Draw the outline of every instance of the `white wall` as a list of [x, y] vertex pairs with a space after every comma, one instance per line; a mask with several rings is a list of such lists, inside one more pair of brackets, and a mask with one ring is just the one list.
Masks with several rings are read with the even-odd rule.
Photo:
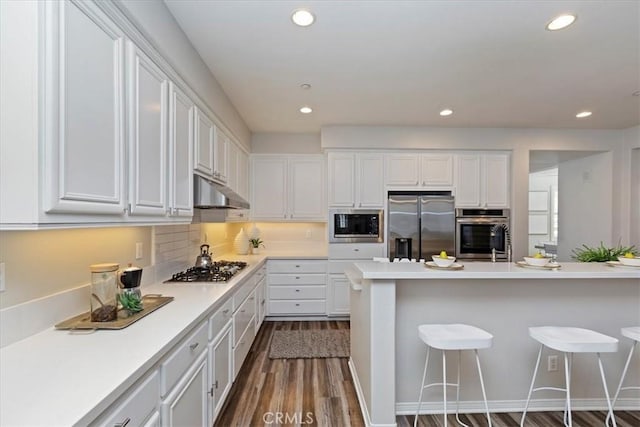
[[118, 5], [151, 42], [154, 46], [218, 117], [234, 134], [245, 147], [249, 150], [251, 133], [246, 124], [219, 84], [179, 26], [162, 1], [124, 0], [115, 0]]
[[320, 134], [298, 133], [253, 133], [251, 141], [251, 152], [263, 154], [279, 153], [296, 154], [317, 154], [322, 152], [321, 147]]
[[606, 241], [628, 243], [631, 234], [630, 191], [629, 187], [631, 164], [631, 152], [632, 144], [637, 147], [640, 131], [636, 128], [625, 130], [530, 129], [448, 128], [366, 126], [327, 126], [322, 128], [321, 137], [321, 145], [323, 149], [353, 148], [358, 149], [413, 149], [476, 150], [511, 150], [512, 156], [511, 200], [512, 230], [514, 237], [514, 258], [522, 257], [527, 253], [528, 211], [529, 152], [535, 150], [612, 152], [612, 182], [621, 183], [620, 192], [613, 192], [608, 208], [612, 214], [610, 237]]
[[[528, 254], [535, 254], [539, 249], [535, 248], [535, 245], [545, 242], [550, 242], [555, 240], [552, 234], [554, 204], [553, 195], [554, 191], [557, 191], [558, 183], [558, 169], [550, 169], [529, 174], [529, 192], [534, 192], [547, 193], [547, 209], [545, 212], [538, 210], [532, 212], [532, 206], [529, 204], [529, 219], [532, 215], [537, 216], [545, 216], [547, 223], [547, 233], [545, 234], [529, 234], [529, 239]], [[531, 233], [531, 225], [528, 231]]]

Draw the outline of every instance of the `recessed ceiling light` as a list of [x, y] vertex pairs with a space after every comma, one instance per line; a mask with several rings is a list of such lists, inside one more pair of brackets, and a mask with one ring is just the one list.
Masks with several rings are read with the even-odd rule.
[[577, 119], [578, 118], [584, 118], [588, 117], [592, 115], [592, 112], [590, 111], [583, 111], [576, 114]]
[[301, 88], [305, 90], [307, 90], [311, 88], [311, 84], [305, 83], [304, 83], [300, 85]]
[[574, 15], [568, 14], [564, 14], [558, 16], [548, 23], [546, 27], [547, 30], [554, 31], [562, 29], [567, 27], [573, 23], [577, 17]]
[[315, 21], [315, 16], [309, 11], [305, 9], [297, 9], [292, 13], [291, 18], [294, 23], [299, 26], [304, 27], [310, 26]]
[[633, 92], [632, 95], [633, 96], [640, 96], [640, 91], [635, 91], [637, 92]]
[[449, 116], [453, 114], [453, 110], [449, 109], [443, 109], [443, 110], [439, 112], [440, 116]]
[[311, 107], [307, 106], [304, 106], [300, 108], [299, 111], [304, 114], [309, 114], [313, 111]]

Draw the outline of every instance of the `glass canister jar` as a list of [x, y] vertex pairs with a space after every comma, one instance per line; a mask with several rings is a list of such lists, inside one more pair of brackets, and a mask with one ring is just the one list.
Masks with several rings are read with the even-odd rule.
[[91, 318], [91, 322], [104, 322], [117, 320], [117, 292], [118, 288], [116, 280], [119, 265], [115, 263], [106, 263], [104, 264], [95, 264], [90, 266], [91, 274], [91, 294], [90, 298]]

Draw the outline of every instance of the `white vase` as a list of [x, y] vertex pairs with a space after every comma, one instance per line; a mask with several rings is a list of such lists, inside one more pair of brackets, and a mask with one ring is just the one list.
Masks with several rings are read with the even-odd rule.
[[253, 247], [251, 248], [252, 254], [256, 255], [259, 254], [260, 254], [260, 249], [259, 247], [255, 248], [257, 247]]
[[249, 251], [250, 242], [249, 244], [249, 238], [242, 227], [240, 231], [236, 236], [234, 240], [234, 248], [235, 252], [239, 255], [246, 255]]

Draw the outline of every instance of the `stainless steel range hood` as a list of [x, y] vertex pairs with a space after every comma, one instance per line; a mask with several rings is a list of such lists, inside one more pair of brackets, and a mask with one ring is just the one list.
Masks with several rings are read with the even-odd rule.
[[194, 175], [194, 208], [207, 209], [249, 209], [249, 203], [231, 189], [227, 187], [206, 179], [198, 175]]

